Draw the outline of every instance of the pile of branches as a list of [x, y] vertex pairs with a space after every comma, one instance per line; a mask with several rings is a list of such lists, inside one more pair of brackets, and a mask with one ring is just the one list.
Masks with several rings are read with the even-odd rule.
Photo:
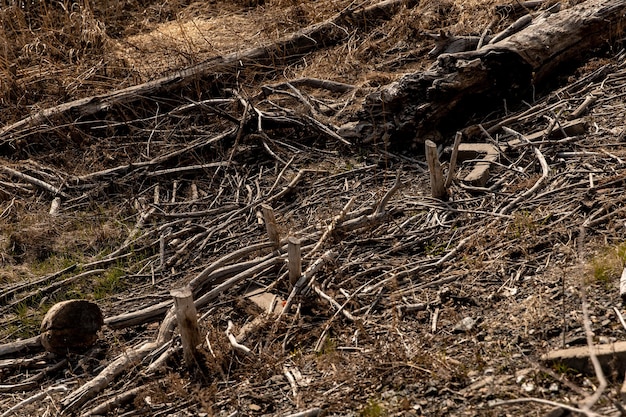
[[[340, 136], [332, 121], [353, 99], [355, 86], [311, 78], [263, 86], [256, 96], [247, 97], [238, 89], [222, 89], [219, 98], [186, 101], [169, 94], [150, 104], [167, 108], [139, 118], [142, 109], [120, 107], [130, 96], [177, 83], [181, 74], [129, 90], [59, 106], [4, 128], [0, 135], [4, 149], [43, 157], [3, 164], [0, 192], [16, 199], [48, 199], [51, 219], [97, 209], [99, 203], [126, 205], [135, 218], [123, 243], [99, 259], [75, 264], [39, 280], [2, 287], [2, 325], [12, 325], [19, 319], [11, 313], [132, 259], [133, 270], [122, 277], [134, 293], [140, 288], [141, 297], [113, 296], [105, 305], [105, 340], [84, 357], [61, 358], [41, 351], [38, 336], [0, 346], [2, 381], [0, 391], [16, 395], [3, 401], [6, 416], [29, 409], [40, 412], [40, 399], [51, 398], [54, 408], [65, 414], [100, 415], [141, 398], [150, 408], [149, 393], [172, 384], [170, 372], [183, 362], [170, 289], [190, 287], [199, 310], [206, 363], [178, 371], [179, 375], [211, 387], [216, 406], [230, 412], [241, 406], [232, 400], [234, 384], [240, 396], [264, 393], [277, 408], [282, 395], [267, 389], [276, 371], [286, 376], [295, 408], [283, 403], [278, 412], [315, 405], [308, 415], [320, 414], [324, 399], [302, 398], [308, 386], [293, 360], [295, 349], [309, 355], [326, 351], [330, 339], [345, 350], [354, 349], [370, 359], [377, 355], [366, 348], [384, 349], [370, 335], [389, 334], [389, 322], [439, 308], [465, 288], [480, 285], [495, 293], [518, 282], [523, 275], [536, 275], [555, 265], [577, 264], [582, 256], [574, 250], [553, 255], [552, 247], [573, 248], [573, 239], [613, 233], [620, 228], [619, 217], [626, 209], [620, 189], [626, 179], [622, 157], [613, 149], [622, 146], [612, 119], [600, 115], [582, 131], [569, 131], [568, 122], [595, 108], [619, 112], [626, 74], [620, 57], [518, 112], [465, 128], [459, 135], [490, 143], [499, 150], [499, 159], [491, 165], [490, 180], [480, 186], [465, 184], [456, 170], [447, 173], [451, 178], [446, 201], [430, 197], [429, 174], [423, 162], [413, 156], [383, 149], [355, 151], [349, 137]], [[93, 171], [88, 166], [75, 173], [53, 163], [61, 153], [92, 153]], [[299, 240], [303, 273], [297, 281], [290, 281], [288, 247], [295, 239]], [[183, 399], [162, 405], [160, 413], [198, 412], [198, 402]], [[284, 301], [262, 310], [249, 302], [251, 288]], [[437, 314], [427, 323], [417, 322], [414, 332], [437, 328]], [[71, 125], [41, 124], [73, 116]], [[411, 363], [409, 351], [397, 360]], [[120, 154], [126, 154], [127, 163], [117, 164]], [[119, 119], [96, 118], [103, 113]], [[113, 155], [105, 161], [94, 156]], [[340, 411], [340, 403], [328, 407]]]

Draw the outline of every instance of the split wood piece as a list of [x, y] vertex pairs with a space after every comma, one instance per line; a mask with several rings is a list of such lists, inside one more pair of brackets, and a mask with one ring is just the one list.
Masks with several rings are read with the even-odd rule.
[[432, 197], [438, 199], [443, 200], [447, 198], [447, 193], [442, 168], [438, 158], [437, 146], [432, 140], [426, 140], [425, 145], [426, 158], [429, 167], [431, 191]]
[[0, 129], [0, 146], [9, 143], [22, 136], [28, 136], [30, 129], [44, 125], [53, 126], [57, 123], [62, 123], [84, 119], [102, 112], [108, 112], [115, 108], [128, 107], [134, 102], [145, 101], [149, 98], [158, 104], [160, 96], [167, 95], [180, 90], [189, 84], [221, 74], [239, 74], [248, 70], [257, 71], [260, 66], [267, 66], [279, 70], [281, 66], [301, 59], [307, 53], [351, 39], [356, 28], [369, 29], [382, 22], [388, 20], [403, 7], [411, 7], [419, 2], [413, 0], [386, 0], [364, 8], [357, 6], [352, 9], [347, 9], [327, 20], [304, 29], [270, 44], [211, 58], [197, 65], [178, 71], [171, 75], [142, 84], [99, 95], [76, 100], [40, 111], [15, 123]]
[[514, 139], [507, 141], [508, 146], [513, 147], [517, 147], [526, 145], [530, 142], [531, 143], [547, 139], [562, 139], [560, 138], [582, 135], [586, 133], [588, 128], [588, 122], [581, 118], [568, 121], [559, 124], [549, 132], [543, 130], [532, 133], [528, 135], [524, 135], [527, 140], [522, 140], [516, 135]]
[[203, 368], [197, 366], [202, 357], [196, 347], [202, 343], [202, 341], [197, 320], [197, 311], [194, 304], [192, 291], [189, 286], [181, 288], [175, 289], [170, 292], [174, 300], [174, 306], [179, 330], [183, 347], [183, 352], [185, 363], [189, 371], [193, 373]]
[[[591, 362], [589, 346], [581, 346], [579, 347], [556, 350], [548, 353], [540, 357], [542, 361], [550, 363], [561, 363], [572, 369], [589, 374], [593, 374], [594, 370]], [[595, 345], [592, 348], [595, 355], [601, 364], [603, 371], [607, 374], [611, 374], [615, 373], [622, 374], [626, 371], [626, 341], [623, 341], [609, 344]]]
[[520, 100], [532, 92], [533, 87], [555, 76], [557, 70], [567, 64], [580, 62], [581, 57], [603, 44], [606, 40], [622, 34], [626, 29], [618, 24], [622, 18], [626, 0], [587, 0], [575, 6], [550, 15], [540, 17], [528, 26], [510, 37], [494, 44], [483, 46], [481, 50], [441, 55], [435, 64], [426, 71], [405, 75], [397, 81], [366, 97], [361, 109], [356, 114], [357, 125], [349, 129], [366, 143], [378, 143], [385, 142], [404, 147], [421, 143], [435, 135], [437, 130], [455, 129], [483, 106], [485, 111], [501, 105], [502, 100]]
[[473, 168], [468, 175], [466, 175], [463, 181], [477, 187], [484, 187], [488, 180], [491, 163], [497, 161], [500, 153], [496, 146], [486, 143], [468, 143], [459, 145], [457, 158], [460, 161], [482, 159], [479, 161], [475, 162]]
[[275, 217], [273, 208], [267, 204], [262, 204], [261, 207], [263, 217], [266, 227], [266, 229], [270, 242], [272, 242], [274, 249], [278, 249], [280, 242], [280, 238], [278, 228]]
[[59, 215], [59, 211], [61, 206], [61, 198], [59, 197], [55, 197], [52, 202], [49, 210], [49, 214], [54, 217], [56, 217]]
[[289, 281], [291, 286], [293, 287], [301, 276], [302, 274], [302, 264], [301, 247], [301, 243], [300, 239], [293, 237], [288, 237], [288, 263]]

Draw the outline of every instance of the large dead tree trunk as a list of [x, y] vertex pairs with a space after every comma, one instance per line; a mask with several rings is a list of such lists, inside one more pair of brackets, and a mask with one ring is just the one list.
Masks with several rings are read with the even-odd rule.
[[588, 0], [583, 3], [555, 14], [539, 17], [524, 29], [508, 38], [475, 51], [441, 55], [436, 63], [427, 71], [407, 75], [367, 97], [354, 126], [344, 130], [345, 136], [358, 136], [366, 142], [384, 141], [403, 146], [419, 144], [428, 139], [437, 139], [439, 130], [444, 131], [448, 128], [456, 129], [464, 123], [467, 117], [480, 108], [502, 104], [503, 99], [520, 98], [534, 86], [554, 75], [556, 69], [578, 61], [592, 50], [612, 41], [624, 31], [623, 22], [626, 0]]

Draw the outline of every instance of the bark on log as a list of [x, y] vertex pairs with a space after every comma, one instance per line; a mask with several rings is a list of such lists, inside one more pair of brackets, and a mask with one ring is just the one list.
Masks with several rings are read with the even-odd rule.
[[283, 65], [302, 58], [307, 53], [348, 40], [356, 28], [364, 29], [374, 26], [380, 22], [388, 20], [404, 6], [411, 7], [419, 2], [415, 0], [387, 0], [365, 8], [358, 7], [346, 9], [332, 18], [270, 44], [211, 58], [197, 65], [178, 71], [173, 74], [146, 83], [99, 95], [76, 100], [43, 110], [4, 128], [0, 129], [0, 147], [13, 142], [16, 138], [28, 135], [30, 129], [37, 130], [41, 125], [53, 126], [60, 121], [73, 123], [94, 115], [149, 98], [155, 98], [179, 91], [193, 83], [209, 77], [246, 71], [267, 72], [267, 68], [280, 71]]
[[502, 99], [520, 99], [536, 85], [555, 75], [555, 71], [582, 58], [591, 51], [620, 36], [625, 31], [622, 23], [626, 0], [588, 0], [583, 3], [555, 14], [541, 16], [524, 29], [508, 38], [474, 51], [441, 55], [436, 63], [427, 71], [407, 75], [367, 97], [352, 126], [342, 129], [343, 134], [352, 137], [359, 137], [366, 143], [383, 141], [398, 145], [418, 146], [428, 139], [441, 140], [438, 129], [455, 129], [464, 123], [467, 117], [488, 103], [487, 108], [502, 104]]

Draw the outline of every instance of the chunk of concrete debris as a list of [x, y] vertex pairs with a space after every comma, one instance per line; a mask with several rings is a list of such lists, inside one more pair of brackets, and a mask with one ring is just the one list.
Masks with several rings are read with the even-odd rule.
[[98, 337], [97, 334], [104, 322], [102, 313], [97, 304], [86, 300], [68, 300], [56, 304], [52, 306], [44, 318], [41, 325], [41, 344], [47, 351], [60, 354], [80, 351], [90, 347], [95, 343]]
[[[543, 355], [541, 360], [550, 363], [561, 363], [569, 368], [577, 370], [584, 373], [593, 373], [593, 367], [590, 360], [590, 353], [588, 345], [578, 347], [556, 350]], [[593, 346], [593, 350], [601, 365], [603, 370], [607, 375], [616, 372], [621, 376], [626, 370], [626, 340], [619, 342]]]

